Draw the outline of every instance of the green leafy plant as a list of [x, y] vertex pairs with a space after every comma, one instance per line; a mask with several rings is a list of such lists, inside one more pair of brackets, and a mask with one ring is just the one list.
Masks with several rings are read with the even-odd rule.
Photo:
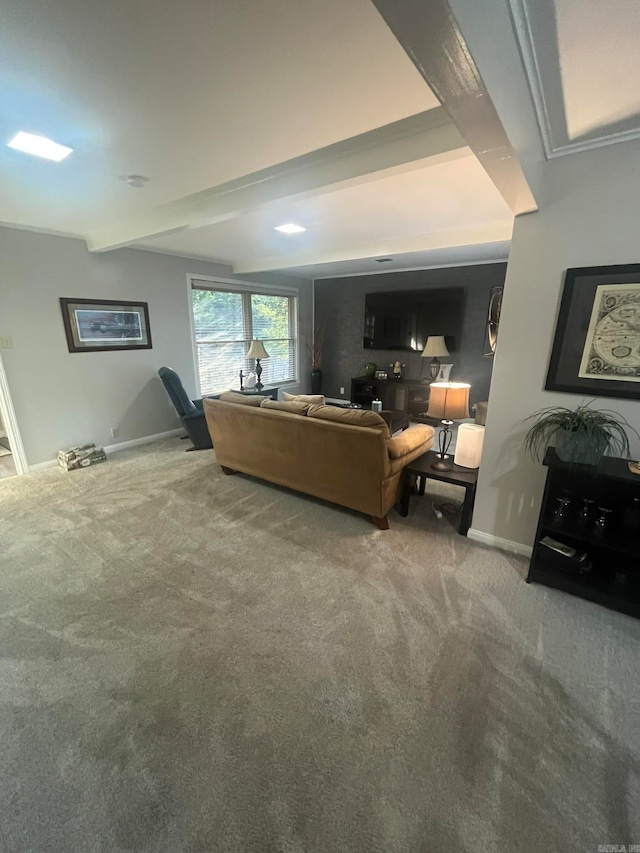
[[554, 439], [558, 456], [565, 462], [588, 464], [597, 464], [605, 453], [609, 452], [617, 456], [629, 457], [630, 449], [627, 428], [638, 434], [622, 416], [613, 411], [592, 409], [589, 404], [583, 404], [574, 409], [556, 406], [539, 410], [528, 417], [527, 421], [535, 420], [525, 436], [525, 448], [532, 458], [541, 461], [550, 442]]

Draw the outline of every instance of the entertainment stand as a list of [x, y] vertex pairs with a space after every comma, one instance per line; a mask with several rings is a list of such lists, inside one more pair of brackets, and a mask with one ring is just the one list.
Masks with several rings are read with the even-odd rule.
[[383, 380], [372, 377], [360, 376], [351, 379], [351, 402], [360, 405], [364, 408], [371, 408], [372, 401], [377, 398], [382, 401], [383, 409], [406, 412], [413, 421], [434, 425], [438, 423], [437, 419], [429, 418], [425, 416], [428, 406], [430, 386], [418, 380], [390, 379]]

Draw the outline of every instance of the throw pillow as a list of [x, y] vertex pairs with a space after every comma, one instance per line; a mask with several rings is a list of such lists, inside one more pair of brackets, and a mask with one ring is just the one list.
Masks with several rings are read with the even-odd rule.
[[261, 408], [275, 409], [289, 412], [301, 415], [306, 415], [309, 407], [309, 404], [296, 400], [280, 401], [276, 401], [269, 399], [265, 399], [261, 404]]
[[232, 391], [226, 391], [220, 395], [218, 399], [225, 402], [229, 402], [249, 406], [259, 407], [264, 400], [268, 399], [267, 397], [258, 395], [244, 395], [240, 393]]
[[325, 405], [325, 399], [324, 395], [293, 395], [283, 392], [283, 397], [285, 401], [297, 401], [314, 405]]

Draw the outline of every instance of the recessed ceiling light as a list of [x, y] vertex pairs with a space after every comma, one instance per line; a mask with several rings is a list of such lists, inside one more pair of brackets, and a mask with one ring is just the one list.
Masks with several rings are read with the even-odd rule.
[[67, 157], [74, 149], [57, 143], [43, 136], [36, 135], [22, 131], [20, 131], [7, 143], [8, 147], [30, 154], [58, 162]]
[[292, 223], [289, 223], [274, 227], [276, 231], [287, 234], [291, 234], [300, 233], [306, 231], [306, 228]]

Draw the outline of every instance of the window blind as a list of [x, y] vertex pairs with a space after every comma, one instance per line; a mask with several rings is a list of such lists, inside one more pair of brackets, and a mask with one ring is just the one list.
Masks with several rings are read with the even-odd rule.
[[253, 338], [262, 340], [270, 358], [261, 361], [263, 385], [297, 380], [297, 298], [293, 295], [226, 288], [222, 285], [194, 280], [191, 290], [196, 352], [201, 395], [214, 394], [239, 386], [239, 371], [246, 373], [255, 368], [254, 360], [246, 357]]

